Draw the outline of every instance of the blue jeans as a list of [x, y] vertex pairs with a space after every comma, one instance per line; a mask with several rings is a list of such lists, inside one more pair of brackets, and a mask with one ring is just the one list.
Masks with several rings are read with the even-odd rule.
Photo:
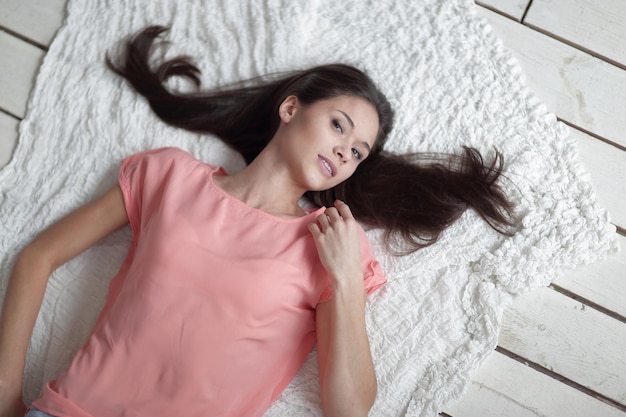
[[56, 417], [49, 414], [43, 412], [33, 407], [31, 407], [30, 411], [24, 416], [27, 417]]

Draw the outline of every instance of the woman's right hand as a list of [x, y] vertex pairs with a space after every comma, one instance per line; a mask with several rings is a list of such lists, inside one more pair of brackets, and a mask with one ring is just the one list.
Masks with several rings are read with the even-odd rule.
[[59, 266], [88, 248], [113, 231], [128, 223], [122, 192], [118, 184], [103, 196], [71, 213], [51, 226], [20, 252], [14, 264], [0, 315], [0, 417], [23, 417], [25, 409], [21, 395], [22, 379], [28, 345], [35, 322], [41, 306], [49, 276]]

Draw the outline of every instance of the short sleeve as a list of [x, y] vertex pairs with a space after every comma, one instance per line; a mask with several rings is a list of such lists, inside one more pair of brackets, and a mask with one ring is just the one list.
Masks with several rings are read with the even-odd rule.
[[161, 148], [132, 155], [123, 160], [118, 175], [118, 181], [123, 194], [125, 207], [134, 236], [136, 237], [140, 234], [142, 222], [147, 218], [158, 208], [163, 194], [167, 188], [168, 181], [172, 179], [172, 173], [176, 171], [177, 167], [193, 156], [177, 148]]
[[[385, 275], [380, 265], [374, 256], [371, 244], [364, 230], [359, 225], [359, 233], [361, 248], [361, 263], [364, 279], [364, 284], [368, 297], [387, 282]], [[333, 291], [329, 283], [320, 296], [318, 303], [322, 303], [331, 299], [333, 295]]]

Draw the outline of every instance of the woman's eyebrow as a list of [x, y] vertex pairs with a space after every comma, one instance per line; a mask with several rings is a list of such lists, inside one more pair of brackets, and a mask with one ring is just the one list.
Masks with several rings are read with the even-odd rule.
[[353, 129], [355, 126], [355, 125], [351, 118], [348, 115], [348, 114], [341, 110], [337, 110], [347, 119], [348, 122], [351, 126]]

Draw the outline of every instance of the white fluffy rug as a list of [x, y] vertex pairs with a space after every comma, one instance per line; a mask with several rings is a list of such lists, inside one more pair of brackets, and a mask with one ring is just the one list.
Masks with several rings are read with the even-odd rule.
[[[368, 232], [390, 282], [368, 304], [368, 324], [379, 381], [379, 394], [371, 416], [433, 416], [459, 395], [475, 370], [496, 344], [501, 313], [511, 296], [547, 283], [565, 268], [602, 259], [617, 246], [605, 211], [597, 205], [575, 147], [566, 130], [523, 86], [518, 69], [490, 30], [472, 14], [472, 0], [320, 0], [304, 1], [282, 0], [109, 0], [105, 1], [69, 0], [67, 20], [50, 47], [37, 80], [14, 158], [0, 173], [0, 240], [2, 293], [17, 251], [40, 230], [112, 185], [121, 159], [130, 153], [166, 145], [182, 147], [209, 162], [221, 164], [231, 171], [241, 169], [244, 162], [218, 141], [165, 126], [152, 115], [147, 106], [124, 82], [105, 68], [103, 57], [122, 37], [149, 24], [171, 25], [172, 54], [185, 53], [197, 58], [205, 87], [266, 73], [337, 61], [353, 64], [367, 70], [393, 102], [398, 118], [388, 148], [395, 151], [458, 151], [462, 144], [475, 146], [491, 157], [495, 146], [502, 151], [508, 164], [506, 190], [519, 205], [521, 232], [509, 240], [497, 235], [472, 213], [467, 213], [435, 246], [399, 259], [385, 254], [376, 231]], [[88, 333], [103, 302], [108, 282], [118, 269], [130, 239], [130, 230], [121, 230], [55, 272], [52, 277], [28, 354], [25, 398], [32, 401], [44, 382], [63, 370]], [[270, 416], [320, 416], [316, 360], [313, 352], [293, 382], [266, 415]]]

